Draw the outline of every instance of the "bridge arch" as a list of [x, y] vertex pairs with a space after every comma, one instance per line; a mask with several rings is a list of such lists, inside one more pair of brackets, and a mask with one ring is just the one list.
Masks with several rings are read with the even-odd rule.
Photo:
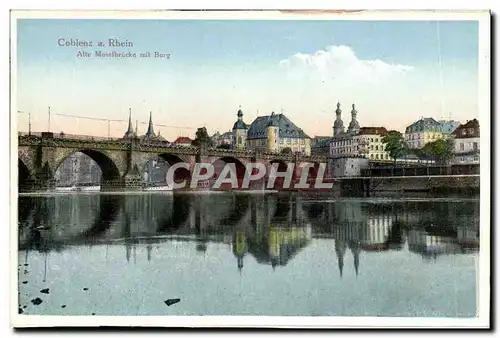
[[[20, 233], [24, 233], [23, 239], [19, 243], [20, 249], [35, 250], [42, 252], [54, 250], [59, 251], [64, 247], [68, 245], [82, 243], [91, 243], [102, 237], [116, 221], [121, 209], [123, 199], [123, 195], [99, 195], [92, 198], [99, 198], [99, 206], [97, 212], [94, 217], [89, 228], [74, 234], [64, 236], [61, 238], [54, 237], [50, 234], [55, 225], [61, 220], [55, 215], [56, 205], [62, 201], [54, 196], [39, 198], [28, 197], [20, 200], [24, 210], [18, 217], [18, 221], [20, 225]], [[48, 226], [47, 231], [41, 231], [36, 227], [40, 225]], [[64, 203], [67, 206], [72, 204]]]
[[[161, 184], [160, 182], [166, 182], [166, 176], [172, 165], [179, 163], [186, 163], [190, 166], [190, 161], [183, 156], [175, 154], [167, 153], [161, 153], [153, 154], [150, 153], [146, 154], [140, 154], [138, 158], [135, 158], [134, 163], [137, 163], [143, 179], [144, 180], [148, 179], [150, 183]], [[174, 181], [177, 183], [181, 183], [184, 181], [189, 181], [191, 178], [191, 174], [189, 170], [184, 168], [177, 168], [174, 173]], [[157, 171], [153, 172], [149, 172], [154, 168], [150, 166], [151, 162], [158, 159], [164, 162], [164, 169], [162, 169], [163, 173]], [[152, 180], [149, 179], [150, 175], [152, 175], [156, 178]], [[147, 175], [145, 174], [147, 171]]]
[[65, 160], [72, 155], [79, 152], [91, 158], [99, 167], [101, 171], [102, 175], [102, 180], [108, 181], [119, 179], [122, 175], [116, 162], [109, 156], [103, 152], [97, 150], [87, 149], [76, 149], [66, 154], [55, 164], [54, 169], [54, 173], [57, 171]]
[[187, 223], [188, 223], [190, 214], [192, 207], [192, 202], [193, 196], [188, 194], [183, 194], [173, 193], [173, 200], [171, 206], [170, 205], [171, 213], [167, 217], [163, 217], [158, 220], [157, 227], [157, 233], [163, 234], [164, 233], [175, 233]]
[[313, 183], [316, 179], [318, 175], [320, 164], [317, 162], [307, 162], [309, 163], [313, 165], [313, 166], [308, 168], [307, 178], [309, 183]]
[[[271, 189], [280, 190], [285, 189], [292, 188], [297, 178], [297, 168], [294, 167], [292, 173], [290, 186], [289, 187], [285, 187], [285, 178], [283, 177], [276, 177], [273, 187], [271, 187]], [[280, 159], [274, 159], [269, 162], [269, 167], [267, 175], [268, 179], [271, 172], [271, 168], [272, 166], [277, 164], [278, 166], [277, 170], [279, 174], [280, 173], [286, 172], [288, 168], [288, 164], [284, 161]], [[267, 184], [266, 182], [266, 186], [267, 188]]]
[[34, 175], [35, 173], [35, 167], [34, 163], [36, 154], [36, 150], [31, 147], [24, 147], [20, 146], [18, 150], [18, 161], [22, 162], [23, 165], [27, 168], [30, 173], [30, 174]]
[[[236, 173], [237, 177], [238, 187], [242, 187], [242, 182], [245, 175], [246, 166], [242, 161], [234, 157], [230, 156], [226, 156], [215, 159], [212, 163], [214, 167], [214, 175], [212, 181], [217, 180], [223, 169], [226, 164], [234, 164], [236, 168]], [[220, 185], [220, 189], [225, 190], [230, 190], [232, 186], [228, 183], [224, 183]]]
[[28, 167], [20, 157], [18, 160], [18, 186], [22, 186], [22, 185], [27, 183], [32, 177], [32, 173]]
[[[165, 154], [160, 154], [158, 157], [162, 158], [164, 160], [171, 166], [178, 163], [185, 162], [183, 163], [188, 163], [186, 160], [181, 157], [177, 155], [163, 153]], [[181, 182], [185, 180], [190, 180], [191, 178], [191, 173], [189, 169], [181, 168], [180, 168], [175, 171], [174, 176], [174, 181], [177, 182]]]

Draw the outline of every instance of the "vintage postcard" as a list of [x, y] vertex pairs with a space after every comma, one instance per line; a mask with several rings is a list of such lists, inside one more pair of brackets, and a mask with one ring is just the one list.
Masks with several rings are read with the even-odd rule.
[[486, 11], [394, 11], [11, 11], [11, 178], [12, 326], [17, 327], [73, 326], [305, 327], [312, 328], [361, 327], [490, 327], [490, 13]]

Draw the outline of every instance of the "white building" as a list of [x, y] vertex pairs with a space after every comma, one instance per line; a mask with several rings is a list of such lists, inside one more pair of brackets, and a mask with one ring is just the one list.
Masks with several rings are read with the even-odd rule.
[[329, 172], [332, 177], [352, 177], [361, 176], [361, 170], [369, 167], [369, 160], [363, 156], [349, 155], [344, 155], [346, 156], [330, 158], [329, 161]]
[[444, 132], [446, 128], [439, 122], [432, 118], [421, 118], [420, 120], [416, 121], [408, 126], [405, 131], [405, 141], [409, 148], [414, 149], [420, 149], [424, 147], [428, 143], [441, 139], [445, 138], [451, 134]]
[[389, 154], [385, 150], [385, 145], [382, 141], [382, 138], [387, 132], [386, 128], [382, 127], [364, 127], [359, 130], [358, 134], [353, 137], [354, 143], [357, 147], [358, 154], [363, 156], [371, 160], [389, 160], [390, 158]]

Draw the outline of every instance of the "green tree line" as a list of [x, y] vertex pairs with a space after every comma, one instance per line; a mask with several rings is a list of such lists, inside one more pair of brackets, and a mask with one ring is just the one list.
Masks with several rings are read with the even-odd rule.
[[404, 139], [404, 136], [399, 131], [391, 131], [382, 136], [382, 141], [385, 145], [385, 149], [393, 160], [404, 158], [406, 156], [412, 154], [416, 155], [420, 159], [425, 158], [429, 158], [440, 164], [448, 164], [454, 155], [454, 146], [452, 138], [443, 139], [439, 139], [425, 144], [423, 148], [419, 149], [412, 149], [408, 147]]

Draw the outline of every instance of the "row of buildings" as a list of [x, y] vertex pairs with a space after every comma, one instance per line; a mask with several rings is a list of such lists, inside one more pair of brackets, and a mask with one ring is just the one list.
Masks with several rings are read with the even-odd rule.
[[[332, 158], [351, 156], [357, 156], [364, 157], [370, 160], [391, 160], [383, 142], [383, 136], [389, 132], [384, 126], [375, 126], [361, 127], [357, 118], [358, 112], [354, 103], [350, 112], [351, 118], [346, 130], [343, 122], [341, 104], [337, 103], [331, 136], [320, 136], [310, 137], [283, 113], [277, 114], [273, 112], [269, 115], [257, 117], [251, 124], [244, 123], [242, 109], [237, 110], [237, 120], [233, 125], [232, 130], [222, 133], [217, 132], [211, 137], [215, 146], [241, 150], [246, 149], [264, 152], [281, 152], [285, 150], [306, 155], [316, 154], [327, 155]], [[441, 139], [454, 138], [455, 162], [460, 163], [479, 163], [479, 123], [477, 119], [471, 120], [462, 125], [459, 121], [449, 120], [436, 120], [430, 117], [423, 117], [406, 127], [404, 138], [409, 149], [421, 149], [428, 143]], [[123, 137], [128, 138], [137, 137], [144, 141], [166, 142], [184, 146], [190, 146], [192, 141], [189, 137], [180, 137], [172, 142], [166, 141], [161, 135], [154, 132], [151, 113], [147, 132], [141, 136], [137, 136], [137, 129], [134, 133], [130, 115], [128, 128]]]
[[[358, 112], [352, 103], [351, 118], [346, 130], [342, 117], [341, 104], [337, 103], [331, 136], [316, 136], [312, 138], [294, 123], [283, 113], [277, 114], [273, 112], [269, 115], [257, 117], [251, 124], [244, 123], [242, 109], [237, 110], [237, 120], [233, 125], [232, 130], [222, 133], [217, 132], [211, 137], [215, 146], [242, 150], [247, 149], [264, 152], [282, 152], [286, 150], [294, 153], [327, 155], [331, 158], [338, 158], [354, 156], [366, 158], [370, 160], [391, 160], [383, 142], [383, 136], [389, 132], [384, 126], [377, 126], [361, 127], [357, 119]], [[461, 125], [459, 121], [447, 120], [438, 120], [423, 117], [409, 125], [406, 129], [404, 134], [405, 142], [410, 149], [421, 149], [428, 143], [439, 139], [454, 138], [455, 163], [464, 164], [479, 163], [479, 145], [480, 141], [479, 123], [476, 118]], [[100, 171], [97, 165], [84, 155], [79, 153], [71, 156], [64, 162], [55, 177], [60, 185], [87, 184], [99, 182], [100, 178]], [[134, 132], [130, 113], [128, 128], [122, 138], [138, 138], [143, 142], [158, 142], [172, 144], [179, 146], [190, 146], [193, 140], [188, 137], [178, 137], [174, 142], [169, 142], [159, 133], [155, 134], [151, 112], [148, 127], [144, 135], [138, 136], [137, 127]], [[144, 178], [151, 183], [155, 183], [158, 177], [164, 177], [165, 164], [160, 162], [149, 165]]]
[[[311, 138], [285, 115], [272, 113], [266, 116], [259, 116], [250, 124], [243, 122], [243, 113], [240, 108], [237, 113], [237, 120], [234, 124], [232, 130], [221, 134], [217, 132], [211, 137], [216, 146], [223, 146], [235, 149], [248, 149], [266, 152], [281, 152], [287, 149], [293, 153], [298, 152], [306, 155], [315, 154], [328, 155], [332, 158], [351, 156], [359, 156], [374, 160], [387, 160], [391, 159], [382, 141], [385, 134], [389, 132], [384, 126], [361, 127], [357, 119], [358, 113], [355, 104], [352, 104], [351, 119], [346, 130], [342, 117], [341, 105], [337, 102], [336, 117], [332, 126], [333, 131], [332, 136], [317, 136]], [[479, 123], [477, 118], [462, 124], [458, 121], [450, 120], [438, 120], [423, 117], [408, 126], [404, 133], [405, 142], [410, 149], [421, 149], [428, 143], [440, 139], [454, 138], [455, 147], [455, 161], [459, 163], [479, 163]]]

